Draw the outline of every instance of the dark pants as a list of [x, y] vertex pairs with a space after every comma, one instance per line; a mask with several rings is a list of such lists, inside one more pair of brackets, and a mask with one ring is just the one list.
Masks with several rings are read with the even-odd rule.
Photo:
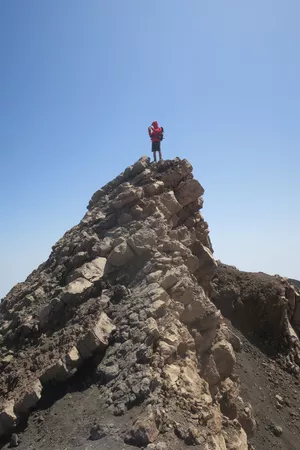
[[160, 141], [158, 142], [152, 142], [152, 150], [154, 158], [154, 161], [156, 161], [156, 152], [159, 152], [159, 157], [161, 161], [162, 157], [161, 153], [161, 149], [160, 145], [161, 143]]

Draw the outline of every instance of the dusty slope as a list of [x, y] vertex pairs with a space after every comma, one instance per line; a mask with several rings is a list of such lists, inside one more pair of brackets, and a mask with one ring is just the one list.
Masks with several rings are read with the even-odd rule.
[[[242, 343], [242, 351], [237, 354], [237, 363], [234, 370], [241, 382], [241, 392], [244, 400], [251, 402], [257, 423], [257, 430], [251, 441], [256, 449], [267, 450], [271, 449], [298, 450], [300, 446], [300, 420], [299, 357], [299, 344], [295, 330], [299, 332], [299, 292], [285, 279], [278, 276], [274, 277], [261, 273], [254, 273], [242, 272], [233, 267], [219, 263], [213, 279], [214, 293], [213, 297], [215, 304], [219, 307], [226, 318], [229, 327], [240, 339]], [[275, 426], [282, 428], [281, 436], [276, 436]]]
[[[86, 214], [80, 223], [66, 233], [55, 245], [49, 259], [30, 275], [26, 281], [12, 289], [0, 306], [0, 395], [0, 436], [10, 433], [16, 425], [24, 423], [37, 405], [46, 401], [48, 391], [53, 397], [55, 385], [72, 386], [74, 376], [92, 370], [91, 390], [65, 397], [49, 410], [50, 421], [42, 423], [44, 429], [48, 423], [49, 433], [44, 447], [49, 449], [51, 439], [56, 441], [57, 448], [71, 448], [84, 442], [95, 413], [97, 420], [112, 418], [112, 428], [122, 441], [136, 446], [154, 448], [162, 441], [180, 449], [184, 445], [198, 445], [205, 450], [247, 450], [247, 434], [251, 435], [255, 424], [251, 416], [251, 406], [244, 403], [239, 394], [239, 382], [231, 376], [236, 358], [233, 349], [236, 341], [222, 320], [220, 313], [211, 301], [211, 279], [216, 268], [206, 223], [201, 215], [203, 188], [193, 177], [191, 165], [185, 160], [177, 159], [150, 165], [149, 158], [144, 157], [93, 195]], [[222, 400], [229, 395], [231, 400], [230, 418], [221, 412]], [[63, 423], [61, 429], [57, 422], [57, 414]]]
[[[237, 364], [235, 370], [241, 381], [241, 393], [245, 401], [251, 402], [257, 425], [257, 429], [250, 441], [257, 450], [299, 450], [300, 446], [300, 397], [299, 378], [282, 369], [281, 365], [271, 359], [255, 345], [245, 338], [245, 337], [239, 330], [232, 328], [237, 336], [239, 336], [243, 345], [243, 351], [237, 355]], [[282, 428], [282, 435], [277, 438], [274, 434], [274, 426], [278, 426]], [[278, 401], [276, 396], [280, 396], [283, 401]]]

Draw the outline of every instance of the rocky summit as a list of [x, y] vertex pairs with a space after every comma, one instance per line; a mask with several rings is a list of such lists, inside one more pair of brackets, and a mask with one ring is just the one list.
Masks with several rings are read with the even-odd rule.
[[[144, 156], [92, 196], [83, 219], [54, 245], [47, 261], [39, 266], [23, 283], [18, 283], [0, 303], [0, 434], [3, 448], [17, 446], [21, 449], [52, 450], [109, 448], [114, 450], [135, 447], [161, 450], [180, 449], [191, 444], [202, 450], [247, 450], [254, 447], [250, 443], [256, 428], [249, 393], [241, 381], [250, 357], [243, 364], [237, 355], [252, 344], [243, 344], [243, 324], [259, 335], [263, 329], [278, 339], [285, 336], [285, 352], [280, 352], [281, 368], [298, 374], [298, 337], [291, 323], [296, 313], [295, 326], [299, 326], [299, 302], [296, 290], [285, 280], [277, 279], [270, 284], [278, 289], [273, 292], [264, 277], [256, 292], [231, 268], [217, 263], [214, 258], [208, 227], [201, 213], [204, 189], [192, 174], [193, 168], [187, 160], [177, 158], [150, 164], [149, 158]], [[286, 433], [279, 423], [270, 422], [268, 432], [276, 442]], [[298, 448], [291, 446], [275, 446], [262, 435], [262, 448]], [[283, 408], [284, 396], [278, 395], [277, 401]], [[237, 330], [230, 324], [234, 314], [237, 324]], [[270, 359], [263, 361], [267, 371]]]

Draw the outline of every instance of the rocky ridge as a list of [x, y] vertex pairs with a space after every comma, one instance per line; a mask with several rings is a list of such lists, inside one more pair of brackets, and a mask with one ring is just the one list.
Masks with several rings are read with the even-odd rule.
[[201, 215], [203, 188], [192, 176], [192, 167], [187, 161], [178, 159], [151, 164], [149, 158], [143, 157], [120, 175], [95, 193], [81, 222], [65, 234], [54, 246], [49, 259], [30, 275], [25, 282], [15, 286], [0, 305], [0, 398], [0, 436], [11, 432], [17, 423], [24, 421], [41, 399], [46, 388], [70, 380], [78, 370], [88, 364], [93, 366], [93, 379], [99, 388], [99, 401], [116, 417], [137, 411], [128, 417], [128, 430], [123, 437], [126, 443], [140, 447], [159, 448], [169, 438], [175, 447], [183, 444], [199, 445], [206, 450], [248, 450], [247, 435], [251, 436], [255, 427], [250, 405], [244, 403], [239, 394], [239, 382], [232, 374], [236, 359], [234, 350], [239, 351], [239, 340], [226, 326], [219, 311], [210, 299], [212, 294], [211, 281], [216, 269], [207, 223]]
[[234, 325], [247, 335], [252, 335], [257, 345], [266, 353], [276, 359], [284, 369], [295, 375], [300, 375], [300, 292], [296, 283], [278, 275], [272, 276], [262, 273], [253, 273], [240, 271], [234, 267], [219, 263], [211, 281], [213, 289], [212, 300], [227, 318], [231, 320]]

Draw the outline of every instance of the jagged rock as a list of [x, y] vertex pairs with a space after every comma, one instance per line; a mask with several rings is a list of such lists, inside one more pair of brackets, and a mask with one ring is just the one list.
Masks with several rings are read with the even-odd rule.
[[92, 356], [95, 351], [100, 350], [107, 347], [109, 338], [111, 334], [115, 329], [116, 327], [104, 312], [102, 312], [99, 319], [92, 330], [87, 333], [78, 343], [78, 349], [80, 354], [83, 359], [86, 359]]
[[166, 172], [161, 175], [161, 181], [163, 181], [166, 187], [175, 187], [192, 172], [193, 168], [192, 166], [187, 160], [183, 159], [178, 165], [175, 164], [172, 168], [168, 168]]
[[182, 182], [176, 190], [176, 197], [178, 201], [182, 206], [186, 206], [187, 205], [195, 200], [199, 200], [198, 199], [204, 192], [204, 190], [200, 184], [197, 180], [190, 180], [186, 182]]
[[102, 189], [100, 189], [94, 193], [91, 199], [89, 204], [89, 208], [90, 208], [94, 205], [104, 196], [105, 196], [105, 191]]
[[58, 382], [63, 381], [70, 377], [71, 375], [70, 373], [61, 359], [59, 359], [59, 360], [50, 366], [44, 371], [40, 377], [41, 384], [45, 384], [51, 382]]
[[216, 365], [218, 371], [221, 377], [226, 378], [231, 374], [236, 360], [234, 352], [232, 347], [230, 343], [224, 340], [215, 344], [212, 348], [212, 352]]
[[141, 188], [137, 188], [131, 187], [132, 188], [127, 188], [124, 192], [120, 193], [111, 203], [111, 206], [116, 209], [120, 209], [125, 206], [129, 204], [131, 204], [137, 201], [141, 198], [143, 194], [143, 190]]
[[65, 358], [64, 363], [67, 369], [70, 374], [73, 374], [76, 370], [82, 363], [82, 359], [78, 350], [75, 346], [74, 346], [68, 353]]
[[81, 278], [78, 278], [74, 281], [70, 282], [66, 287], [63, 293], [62, 300], [65, 304], [72, 304], [80, 302], [84, 293], [90, 288], [91, 288], [92, 284], [91, 282], [84, 278], [80, 277]]
[[130, 247], [137, 255], [141, 255], [151, 250], [155, 250], [155, 248], [157, 240], [157, 236], [155, 232], [153, 230], [145, 228], [141, 228], [138, 232], [135, 233], [129, 238], [128, 243]]
[[149, 317], [146, 321], [144, 325], [144, 329], [148, 337], [150, 337], [154, 340], [157, 340], [160, 336], [160, 334], [157, 323], [155, 319], [151, 317]]
[[214, 386], [219, 383], [221, 378], [219, 373], [217, 367], [215, 360], [212, 354], [208, 354], [210, 355], [207, 355], [206, 360], [203, 364], [203, 369], [202, 374], [203, 378], [207, 381], [210, 386]]
[[163, 289], [168, 290], [173, 287], [184, 274], [184, 271], [179, 268], [173, 268], [169, 270], [161, 277], [160, 282], [160, 284]]
[[[48, 261], [12, 290], [0, 305], [1, 367], [0, 389], [4, 404], [0, 413], [0, 435], [7, 433], [33, 407], [43, 394], [42, 386], [60, 382], [71, 383], [70, 379], [80, 367], [78, 378], [88, 371], [83, 386], [95, 383], [93, 390], [99, 388], [98, 404], [116, 416], [123, 415], [129, 431], [126, 441], [134, 445], [165, 450], [165, 436], [174, 431], [187, 443], [197, 444], [207, 450], [244, 450], [247, 441], [240, 424], [249, 432], [252, 425], [251, 409], [239, 400], [238, 383], [231, 375], [235, 359], [230, 342], [238, 348], [238, 338], [230, 336], [223, 325], [220, 313], [210, 299], [212, 289], [211, 282], [216, 266], [209, 237], [208, 226], [201, 214], [203, 188], [193, 177], [189, 162], [178, 158], [150, 165], [149, 157], [143, 157], [94, 194], [82, 221], [66, 233], [53, 247]], [[289, 292], [288, 314], [283, 316], [287, 339], [295, 339], [290, 329], [299, 300]], [[90, 437], [101, 439], [103, 428], [95, 425]], [[235, 418], [223, 416], [227, 412]]]
[[127, 436], [125, 441], [132, 445], [141, 447], [146, 446], [151, 443], [155, 441], [158, 436], [159, 432], [157, 428], [155, 419], [154, 414], [151, 407], [148, 407], [144, 414], [135, 422], [131, 430], [129, 435]]
[[150, 158], [146, 156], [142, 156], [132, 167], [131, 165], [130, 173], [128, 174], [129, 178], [132, 178], [138, 175], [145, 170], [150, 163]]
[[124, 213], [119, 217], [118, 222], [121, 226], [124, 225], [125, 225], [131, 222], [132, 220], [133, 219], [131, 214], [127, 213]]
[[15, 406], [15, 411], [18, 413], [26, 413], [39, 401], [41, 397], [42, 387], [41, 383], [38, 379], [33, 383], [32, 387], [27, 387], [27, 391], [24, 395], [22, 399], [17, 402]]
[[105, 237], [105, 238], [95, 245], [93, 248], [94, 253], [98, 252], [97, 253], [102, 257], [106, 257], [109, 254], [112, 249], [113, 245], [113, 239], [109, 238], [110, 237]]
[[133, 252], [125, 240], [115, 247], [109, 255], [107, 260], [109, 264], [111, 264], [118, 267], [122, 266], [128, 263], [134, 257], [134, 253]]
[[166, 218], [169, 218], [177, 213], [182, 209], [182, 205], [178, 202], [173, 191], [169, 191], [162, 194], [159, 198], [159, 207], [162, 208], [162, 212], [163, 212]]
[[106, 262], [106, 258], [101, 257], [97, 257], [93, 261], [85, 263], [84, 265], [77, 269], [73, 272], [71, 278], [70, 276], [70, 281], [72, 281], [76, 279], [81, 277], [86, 279], [91, 282], [94, 282], [102, 277], [105, 271]]
[[158, 181], [156, 182], [155, 182], [145, 186], [144, 189], [145, 195], [150, 197], [158, 194], [162, 193], [164, 189], [164, 184], [162, 181]]
[[109, 365], [102, 364], [98, 365], [97, 370], [96, 372], [98, 376], [100, 376], [103, 381], [107, 383], [115, 378], [119, 375], [120, 371], [119, 365], [116, 362], [115, 364]]

